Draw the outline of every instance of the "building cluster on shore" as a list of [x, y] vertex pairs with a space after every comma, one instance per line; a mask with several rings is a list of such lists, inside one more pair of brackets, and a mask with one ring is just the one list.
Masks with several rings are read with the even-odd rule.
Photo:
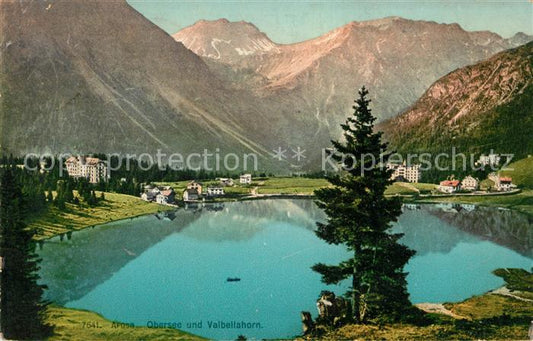
[[[449, 194], [458, 192], [463, 191], [478, 191], [480, 187], [480, 180], [469, 175], [462, 180], [450, 179], [445, 180], [441, 181], [437, 188], [440, 192]], [[508, 177], [502, 177], [495, 173], [490, 173], [487, 180], [491, 180], [494, 184], [493, 190], [500, 192], [507, 192], [512, 190], [517, 187], [512, 182], [512, 178]]]
[[[408, 164], [404, 163], [387, 163], [387, 169], [392, 170], [391, 180], [401, 182], [418, 183], [422, 177], [422, 173], [420, 164]], [[455, 179], [451, 176], [447, 179], [440, 182], [437, 188], [439, 192], [448, 194], [465, 191], [468, 192], [474, 192], [480, 190], [480, 180], [470, 175], [461, 180]], [[508, 177], [500, 176], [496, 173], [490, 173], [488, 179], [494, 184], [488, 189], [500, 192], [507, 192], [517, 188], [512, 182], [512, 178]], [[500, 164], [503, 158], [500, 155], [492, 153], [488, 155], [481, 155], [476, 164], [483, 166], [496, 166]]]
[[[194, 180], [188, 183], [185, 190], [181, 194], [181, 198], [177, 199], [174, 189], [169, 186], [160, 186], [146, 185], [141, 196], [143, 200], [165, 204], [171, 204], [180, 199], [186, 202], [193, 202], [225, 196], [227, 187], [233, 187], [237, 181], [241, 185], [246, 186], [252, 184], [252, 174], [241, 174], [237, 180], [230, 178], [217, 178], [218, 183], [205, 186], [200, 182]], [[76, 178], [82, 178], [93, 184], [109, 180], [110, 174], [107, 162], [96, 157], [84, 156], [71, 156], [64, 162], [69, 176]], [[460, 192], [475, 192], [480, 190], [480, 180], [468, 174], [463, 180], [455, 179], [451, 176], [440, 182], [437, 188], [438, 192], [449, 194]], [[419, 183], [422, 177], [421, 164], [408, 164], [404, 163], [387, 163], [386, 168], [392, 171], [391, 180], [400, 182]], [[501, 176], [496, 173], [490, 173], [487, 178], [492, 182], [487, 191], [507, 192], [516, 188], [510, 177]], [[476, 164], [484, 165], [498, 165], [502, 158], [496, 154], [489, 154], [488, 156], [482, 155]]]
[[[447, 179], [440, 182], [437, 188], [437, 191], [448, 194], [459, 192], [472, 192], [479, 191], [480, 187], [480, 180], [470, 175], [461, 180], [455, 179], [451, 176]], [[404, 162], [402, 163], [387, 163], [387, 169], [392, 170], [391, 180], [401, 182], [417, 183], [421, 180], [422, 174], [421, 169], [419, 164], [412, 164], [408, 165]], [[488, 178], [493, 184], [488, 190], [500, 192], [507, 192], [516, 188], [510, 177], [500, 176], [496, 173], [490, 173]], [[482, 155], [477, 162], [477, 164], [494, 166], [499, 164], [502, 158], [496, 154], [491, 154], [487, 155]]]
[[[229, 178], [217, 178], [218, 184], [205, 185], [201, 182], [194, 180], [188, 183], [182, 194], [182, 200], [185, 202], [195, 202], [207, 199], [212, 199], [226, 195], [225, 187], [233, 187], [235, 184], [233, 179]], [[149, 184], [145, 186], [141, 198], [146, 201], [151, 201], [163, 204], [171, 204], [175, 202], [175, 191], [169, 186], [154, 186]], [[239, 179], [239, 183], [243, 185], [248, 185], [252, 183], [252, 178], [251, 174], [242, 174]]]
[[175, 201], [175, 193], [174, 189], [169, 186], [153, 186], [149, 184], [144, 187], [144, 191], [141, 195], [141, 198], [146, 201], [156, 202], [160, 204], [173, 204]]

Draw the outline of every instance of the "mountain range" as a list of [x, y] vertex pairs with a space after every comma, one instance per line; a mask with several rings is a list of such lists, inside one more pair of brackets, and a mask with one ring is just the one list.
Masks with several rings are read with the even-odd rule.
[[[171, 36], [149, 21], [122, 0], [103, 1], [61, 0], [50, 2], [32, 0], [19, 2], [0, 1], [0, 103], [1, 151], [10, 153], [45, 152], [155, 153], [157, 149], [181, 153], [202, 152], [205, 147], [211, 151], [256, 152], [262, 159], [273, 162], [269, 154], [277, 147], [292, 148], [301, 147], [317, 154], [308, 156], [304, 163], [313, 163], [319, 156], [320, 148], [329, 146], [329, 139], [339, 137], [339, 124], [349, 115], [356, 90], [363, 84], [370, 88], [374, 112], [380, 119], [390, 118], [411, 107], [433, 82], [450, 72], [531, 40], [530, 36], [518, 34], [508, 40], [490, 32], [467, 32], [458, 25], [408, 20], [396, 17], [364, 22], [353, 22], [314, 39], [294, 44], [276, 44], [249, 22], [201, 21]], [[306, 166], [289, 158], [284, 165]]]
[[201, 21], [176, 33], [173, 37], [205, 60], [214, 72], [231, 83], [237, 88], [252, 88], [260, 97], [275, 98], [279, 101], [287, 100], [298, 103], [298, 108], [307, 115], [314, 114], [321, 124], [335, 128], [350, 110], [355, 90], [364, 84], [370, 91], [375, 104], [374, 111], [379, 118], [391, 118], [411, 106], [436, 79], [458, 68], [488, 58], [497, 52], [529, 42], [533, 38], [520, 33], [507, 40], [491, 32], [467, 32], [457, 24], [438, 24], [434, 22], [407, 20], [396, 16], [382, 19], [360, 22], [352, 22], [314, 39], [294, 44], [276, 44], [252, 24], [244, 22], [230, 22], [224, 19], [213, 21]]

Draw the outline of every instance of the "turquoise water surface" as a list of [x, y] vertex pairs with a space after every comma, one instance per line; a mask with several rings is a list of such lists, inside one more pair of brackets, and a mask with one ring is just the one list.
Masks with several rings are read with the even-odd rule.
[[[348, 254], [342, 247], [329, 245], [316, 237], [313, 231], [316, 221], [325, 218], [310, 200], [265, 200], [261, 201], [230, 203], [179, 210], [175, 213], [132, 219], [74, 233], [71, 238], [55, 238], [45, 244], [40, 254], [43, 259], [41, 274], [43, 282], [48, 285], [47, 298], [70, 307], [96, 311], [109, 319], [149, 327], [162, 326], [170, 322], [180, 329], [210, 338], [234, 339], [239, 335], [260, 338], [278, 338], [298, 335], [301, 331], [300, 312], [305, 309], [316, 315], [315, 301], [321, 290], [328, 289], [342, 295], [349, 285], [327, 286], [320, 282], [320, 276], [309, 269], [316, 262], [335, 263], [347, 258]], [[490, 274], [497, 267], [520, 267], [528, 269], [533, 265], [531, 224], [527, 218], [513, 212], [474, 208], [424, 206], [418, 209], [406, 210], [394, 227], [394, 231], [406, 233], [402, 241], [418, 253], [407, 266], [409, 291], [413, 302], [431, 302], [458, 301], [503, 285], [502, 279]], [[228, 282], [227, 278], [240, 278], [240, 282]]]

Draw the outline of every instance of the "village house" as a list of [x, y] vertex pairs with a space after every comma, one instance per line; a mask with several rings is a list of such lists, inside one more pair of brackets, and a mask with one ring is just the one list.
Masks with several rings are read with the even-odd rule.
[[156, 187], [151, 185], [144, 186], [144, 191], [141, 195], [141, 198], [146, 201], [156, 202], [160, 204], [164, 204], [173, 203], [175, 200], [175, 191], [169, 186]]
[[225, 187], [228, 186], [230, 187], [234, 185], [234, 183], [233, 179], [229, 178], [221, 178], [219, 179], [220, 185]]
[[145, 201], [155, 201], [156, 197], [158, 193], [158, 191], [155, 191], [151, 190], [149, 191], [143, 192], [141, 195], [141, 199], [143, 199]]
[[97, 158], [82, 156], [77, 157], [73, 156], [66, 160], [65, 164], [66, 164], [67, 171], [70, 177], [79, 178], [83, 178], [87, 179], [91, 183], [97, 183], [101, 181], [107, 181], [110, 176], [106, 162]]
[[497, 186], [497, 190], [500, 191], [510, 191], [515, 187], [512, 183], [512, 178], [508, 177], [500, 177], [499, 180], [499, 185]]
[[198, 195], [201, 195], [203, 191], [203, 184], [194, 180], [187, 184], [187, 190], [191, 189], [197, 191]]
[[250, 174], [244, 174], [240, 176], [240, 184], [251, 184], [252, 182], [252, 175]]
[[387, 169], [392, 169], [394, 170], [391, 176], [391, 180], [398, 181], [404, 181], [413, 183], [417, 183], [420, 181], [421, 177], [420, 165], [416, 164], [407, 166], [405, 162], [402, 164], [387, 163]]
[[479, 189], [479, 180], [471, 176], [468, 176], [464, 178], [461, 183], [461, 188], [465, 190], [468, 190], [475, 191]]
[[438, 187], [438, 191], [445, 193], [454, 193], [460, 190], [461, 190], [461, 184], [459, 180], [444, 180], [446, 181], [441, 181]]
[[494, 188], [498, 191], [509, 191], [516, 187], [512, 182], [512, 178], [508, 177], [501, 177], [495, 173], [491, 173], [490, 175], [489, 173], [488, 179], [494, 182]]
[[501, 159], [501, 157], [497, 154], [490, 154], [488, 155], [481, 155], [477, 163], [484, 166], [498, 165], [500, 163]]
[[183, 201], [187, 202], [188, 201], [195, 201], [199, 199], [200, 197], [200, 196], [197, 190], [190, 188], [192, 189], [188, 189], [184, 190], [183, 195]]
[[207, 195], [211, 197], [223, 196], [225, 193], [224, 188], [220, 187], [217, 187], [211, 186], [207, 188]]
[[156, 196], [156, 202], [160, 204], [167, 204], [174, 203], [175, 197], [175, 191], [171, 188], [167, 189], [164, 189], [159, 192]]

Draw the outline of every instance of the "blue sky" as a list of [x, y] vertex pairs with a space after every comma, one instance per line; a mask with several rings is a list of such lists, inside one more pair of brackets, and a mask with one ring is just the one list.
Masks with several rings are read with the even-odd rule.
[[231, 21], [248, 21], [255, 25], [277, 43], [290, 43], [313, 38], [351, 21], [360, 21], [392, 16], [399, 16], [410, 19], [435, 21], [441, 23], [459, 23], [465, 30], [490, 30], [507, 38], [520, 31], [533, 35], [533, 0], [495, 1], [477, 1], [473, 0], [451, 1], [440, 0], [424, 1], [417, 0], [407, 1], [392, 0], [382, 1], [305, 1], [301, 0], [285, 1], [228, 1], [128, 0], [129, 4], [150, 20], [171, 34], [202, 19], [211, 20], [225, 18]]

